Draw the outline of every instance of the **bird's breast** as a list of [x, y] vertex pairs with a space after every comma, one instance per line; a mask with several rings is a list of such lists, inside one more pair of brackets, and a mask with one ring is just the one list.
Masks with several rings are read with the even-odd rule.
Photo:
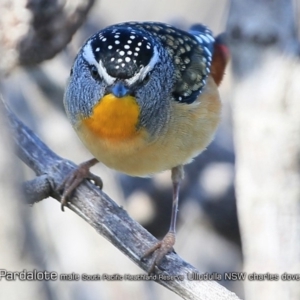
[[92, 113], [89, 117], [82, 120], [82, 125], [88, 130], [97, 138], [114, 142], [122, 141], [133, 138], [137, 133], [137, 128], [140, 112], [139, 106], [134, 97], [130, 96], [126, 96], [121, 98], [118, 98], [111, 94], [108, 94], [101, 99], [95, 106]]
[[[180, 103], [176, 101], [171, 101], [170, 112], [170, 119], [166, 125], [157, 137], [153, 137], [146, 128], [141, 127], [137, 130], [136, 124], [138, 124], [139, 109], [131, 101], [135, 99], [128, 99], [123, 102], [119, 100], [111, 99], [107, 98], [107, 103], [98, 104], [91, 118], [83, 121], [75, 128], [80, 138], [93, 155], [101, 162], [109, 167], [127, 174], [135, 176], [144, 176], [170, 169], [181, 164], [185, 164], [205, 149], [212, 139], [220, 119], [221, 105], [218, 92], [212, 78], [208, 77], [208, 82], [204, 91], [194, 103], [188, 104]], [[123, 106], [121, 111], [119, 105]]]

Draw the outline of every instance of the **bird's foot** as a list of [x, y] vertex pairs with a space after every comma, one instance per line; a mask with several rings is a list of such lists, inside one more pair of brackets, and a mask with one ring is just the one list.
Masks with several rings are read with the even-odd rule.
[[154, 258], [153, 258], [151, 266], [148, 272], [150, 274], [154, 273], [155, 267], [156, 266], [158, 267], [165, 255], [173, 251], [173, 247], [175, 243], [175, 233], [169, 231], [161, 241], [157, 243], [152, 247], [148, 250], [146, 252], [142, 257], [141, 259], [143, 260], [148, 256], [153, 253]]
[[58, 190], [63, 190], [62, 196], [61, 199], [61, 208], [64, 212], [64, 208], [67, 204], [68, 200], [68, 198], [71, 194], [80, 184], [84, 179], [88, 179], [93, 181], [101, 190], [103, 186], [103, 183], [101, 179], [101, 178], [93, 174], [89, 171], [90, 168], [98, 162], [98, 160], [94, 159], [89, 160], [78, 165], [78, 167], [70, 172], [59, 187]]

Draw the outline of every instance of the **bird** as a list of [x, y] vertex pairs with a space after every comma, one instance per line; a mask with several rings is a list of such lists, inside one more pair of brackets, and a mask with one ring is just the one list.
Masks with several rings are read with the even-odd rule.
[[113, 169], [131, 176], [146, 177], [170, 169], [173, 188], [172, 209], [170, 227], [165, 237], [145, 252], [141, 259], [153, 255], [149, 273], [153, 272], [167, 254], [173, 250], [176, 237], [176, 224], [180, 185], [184, 176], [184, 165], [189, 163], [207, 147], [213, 139], [219, 123], [222, 107], [217, 85], [222, 81], [228, 57], [228, 53], [222, 34], [215, 39], [210, 29], [201, 24], [195, 24], [187, 32], [171, 25], [159, 22], [125, 22], [106, 27], [88, 38], [77, 54], [73, 64], [64, 94], [64, 106], [68, 118], [79, 137], [94, 158], [79, 165], [64, 181], [61, 202], [62, 211], [68, 202], [68, 197], [85, 178], [91, 179], [102, 189], [102, 179], [88, 171], [92, 166], [99, 162]]

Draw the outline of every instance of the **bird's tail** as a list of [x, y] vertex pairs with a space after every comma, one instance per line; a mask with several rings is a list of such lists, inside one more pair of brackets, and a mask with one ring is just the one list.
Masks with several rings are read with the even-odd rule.
[[216, 84], [219, 86], [223, 78], [225, 69], [230, 57], [229, 49], [228, 49], [226, 41], [226, 37], [225, 33], [222, 33], [215, 37], [213, 55], [211, 67], [211, 74]]

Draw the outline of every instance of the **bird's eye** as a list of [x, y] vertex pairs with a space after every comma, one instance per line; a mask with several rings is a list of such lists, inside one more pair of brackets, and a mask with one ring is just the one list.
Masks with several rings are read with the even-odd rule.
[[97, 69], [96, 66], [92, 65], [94, 66], [91, 66], [90, 70], [92, 78], [96, 80], [99, 80], [100, 77]]
[[144, 84], [148, 82], [151, 76], [151, 72], [148, 72], [142, 81], [143, 83]]

